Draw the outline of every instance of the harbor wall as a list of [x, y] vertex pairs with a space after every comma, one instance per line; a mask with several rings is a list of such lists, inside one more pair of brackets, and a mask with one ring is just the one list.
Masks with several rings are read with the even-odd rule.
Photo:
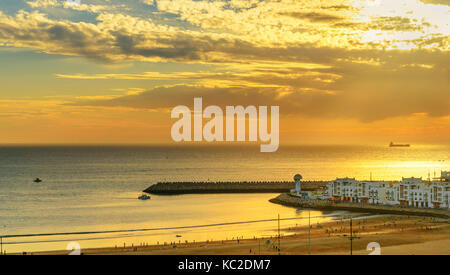
[[[161, 194], [165, 195], [176, 194], [189, 194], [212, 193], [283, 193], [288, 192], [296, 187], [294, 182], [160, 182], [147, 188], [143, 192], [151, 194]], [[307, 182], [302, 182], [302, 190], [309, 191], [313, 191], [325, 186], [328, 183], [325, 181], [311, 181]]]
[[286, 206], [315, 209], [328, 211], [339, 210], [343, 210], [357, 212], [380, 214], [393, 214], [400, 215], [423, 216], [450, 219], [450, 211], [445, 209], [436, 209], [418, 208], [394, 206], [376, 205], [358, 203], [342, 202], [330, 201], [322, 200], [304, 199], [284, 193], [270, 200], [270, 202]]

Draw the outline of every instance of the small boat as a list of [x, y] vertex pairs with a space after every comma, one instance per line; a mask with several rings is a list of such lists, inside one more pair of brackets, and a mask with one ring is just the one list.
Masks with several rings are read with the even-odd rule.
[[142, 195], [137, 198], [140, 200], [149, 200], [151, 197], [145, 194]]
[[181, 235], [176, 235], [177, 238], [181, 238], [183, 236]]
[[32, 182], [39, 183], [43, 181], [39, 178], [37, 178]]

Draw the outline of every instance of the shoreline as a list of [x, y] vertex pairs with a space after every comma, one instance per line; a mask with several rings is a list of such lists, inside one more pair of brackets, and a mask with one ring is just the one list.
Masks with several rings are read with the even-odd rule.
[[268, 200], [272, 203], [293, 207], [308, 208], [320, 210], [342, 210], [354, 212], [358, 212], [380, 214], [406, 215], [415, 216], [433, 217], [437, 218], [450, 219], [450, 211], [442, 209], [412, 208], [403, 208], [394, 206], [376, 205], [353, 203], [335, 202], [320, 200], [304, 199], [293, 196], [287, 193], [283, 193], [275, 198]]
[[[433, 209], [418, 209], [373, 205], [367, 205], [314, 200], [306, 200], [284, 193], [267, 201], [281, 205], [293, 207], [298, 207], [328, 211], [342, 210], [357, 213], [382, 214], [371, 216], [363, 215], [359, 218], [353, 218], [353, 230], [363, 241], [355, 240], [355, 254], [368, 254], [365, 249], [368, 242], [379, 242], [382, 246], [388, 248], [385, 253], [410, 254], [450, 254], [450, 223], [448, 218], [450, 211]], [[238, 239], [233, 239], [179, 243], [177, 239], [167, 244], [140, 244], [134, 241], [135, 246], [120, 247], [106, 246], [82, 249], [82, 254], [91, 255], [227, 255], [259, 255], [254, 252], [260, 245], [264, 245], [261, 255], [277, 255], [276, 251], [265, 243], [270, 240], [271, 246], [276, 245], [276, 236], [256, 235], [256, 238]], [[311, 223], [313, 250], [313, 254], [346, 254], [348, 246], [349, 220], [345, 214], [339, 219], [318, 223]], [[308, 239], [308, 226], [303, 225], [295, 226], [284, 224], [281, 229], [281, 246], [285, 249], [283, 254], [299, 255], [308, 253], [303, 243]], [[28, 255], [67, 255], [68, 251], [47, 251], [26, 253]], [[22, 253], [10, 253], [18, 255]]]
[[[447, 221], [436, 218], [399, 216], [368, 217], [353, 221], [353, 231], [359, 238], [354, 240], [354, 254], [368, 255], [367, 245], [372, 242], [380, 243], [382, 254], [445, 254], [450, 254], [450, 226]], [[269, 236], [263, 237], [259, 236], [251, 239], [235, 239], [181, 243], [176, 242], [164, 245], [141, 245], [122, 247], [107, 247], [82, 249], [81, 254], [86, 255], [277, 255], [277, 236]], [[311, 254], [320, 255], [331, 255], [348, 254], [348, 242], [349, 223], [347, 219], [336, 220], [311, 225]], [[308, 226], [303, 225], [291, 227], [281, 227], [281, 255], [308, 255]], [[40, 252], [28, 253], [34, 255], [67, 255], [70, 251], [44, 251]]]

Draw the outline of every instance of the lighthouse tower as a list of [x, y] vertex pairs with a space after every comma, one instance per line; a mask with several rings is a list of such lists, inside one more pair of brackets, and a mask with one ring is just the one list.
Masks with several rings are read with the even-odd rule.
[[299, 174], [297, 174], [294, 176], [295, 186], [295, 192], [298, 197], [301, 191], [301, 181], [303, 177]]

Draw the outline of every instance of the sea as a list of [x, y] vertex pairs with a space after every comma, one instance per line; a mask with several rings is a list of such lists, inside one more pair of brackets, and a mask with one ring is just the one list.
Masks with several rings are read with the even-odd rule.
[[[309, 214], [314, 224], [336, 219], [351, 214], [342, 211], [326, 212], [301, 209], [273, 204], [268, 201], [279, 194], [196, 194], [165, 196], [151, 195], [151, 200], [143, 201], [137, 199], [147, 187], [160, 181], [292, 181], [295, 174], [300, 173], [304, 180], [330, 180], [340, 177], [350, 177], [362, 180], [392, 180], [399, 181], [404, 177], [421, 177], [425, 179], [439, 176], [441, 170], [450, 170], [450, 145], [419, 145], [408, 148], [390, 148], [386, 146], [323, 145], [283, 146], [275, 153], [261, 153], [258, 146], [227, 145], [223, 146], [186, 146], [182, 145], [170, 146], [42, 146], [0, 146], [0, 233], [2, 250], [11, 253], [58, 250], [65, 250], [71, 242], [77, 242], [81, 248], [137, 246], [144, 244], [175, 245], [180, 243], [222, 240], [235, 240], [239, 238], [272, 237], [277, 234], [278, 215], [283, 229], [309, 224]], [[42, 178], [42, 183], [32, 182], [36, 178]]]

